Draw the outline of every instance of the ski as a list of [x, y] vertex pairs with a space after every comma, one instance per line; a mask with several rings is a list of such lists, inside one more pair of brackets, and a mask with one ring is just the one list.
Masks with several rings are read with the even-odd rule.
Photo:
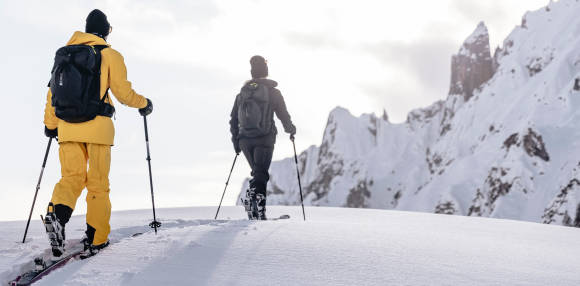
[[290, 219], [290, 215], [285, 214], [275, 218], [271, 218], [267, 220], [278, 221], [276, 220]]
[[[78, 260], [84, 260], [80, 255], [84, 252], [81, 246], [81, 249], [76, 249], [68, 254], [63, 255], [63, 257], [53, 260], [49, 258], [47, 259], [43, 257], [38, 257], [34, 259], [35, 268], [31, 270], [27, 271], [20, 275], [16, 278], [8, 283], [8, 285], [13, 286], [21, 286], [30, 285], [38, 281], [53, 271], [61, 268], [70, 262]], [[137, 232], [129, 237], [137, 237], [143, 235], [148, 231], [144, 232]], [[93, 256], [83, 258], [88, 259]]]
[[36, 268], [20, 275], [14, 280], [10, 281], [8, 285], [13, 286], [19, 286], [30, 285], [38, 281], [53, 271], [62, 267], [71, 261], [79, 259], [79, 257], [84, 250], [77, 250], [57, 260], [45, 259], [41, 257], [36, 258], [34, 262]]

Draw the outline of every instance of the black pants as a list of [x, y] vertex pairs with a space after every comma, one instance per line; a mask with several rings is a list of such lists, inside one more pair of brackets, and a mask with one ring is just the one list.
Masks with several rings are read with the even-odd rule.
[[269, 178], [269, 172], [268, 172], [272, 159], [276, 135], [274, 134], [262, 137], [254, 138], [243, 138], [239, 140], [240, 147], [246, 158], [252, 170], [251, 174], [252, 178], [250, 181], [250, 188], [254, 188], [256, 192], [266, 195], [266, 188]]

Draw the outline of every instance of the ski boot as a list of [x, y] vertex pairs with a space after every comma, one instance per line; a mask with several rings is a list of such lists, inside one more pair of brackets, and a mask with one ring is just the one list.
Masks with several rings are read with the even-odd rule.
[[267, 220], [266, 213], [266, 196], [263, 194], [259, 193], [255, 195], [256, 199], [256, 207], [257, 219], [260, 220]]
[[47, 266], [46, 261], [42, 258], [44, 257], [37, 257], [34, 259], [35, 269], [37, 271], [42, 271], [47, 268]]
[[248, 215], [248, 219], [251, 220], [256, 220], [258, 217], [257, 205], [255, 189], [251, 188], [246, 190], [246, 197], [243, 201], [245, 209]]
[[51, 247], [53, 256], [56, 258], [60, 257], [65, 251], [65, 227], [56, 216], [54, 209], [54, 205], [51, 203], [49, 203], [46, 216], [44, 218], [44, 223]]
[[83, 252], [79, 256], [81, 260], [84, 259], [91, 257], [97, 254], [103, 249], [109, 246], [110, 243], [108, 239], [104, 244], [94, 245], [93, 245], [86, 236], [81, 240], [82, 245], [83, 244], [84, 248]]

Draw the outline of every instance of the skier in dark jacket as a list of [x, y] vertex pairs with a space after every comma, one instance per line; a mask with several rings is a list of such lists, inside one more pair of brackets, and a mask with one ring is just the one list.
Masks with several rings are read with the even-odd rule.
[[268, 169], [271, 163], [277, 132], [273, 117], [274, 112], [282, 123], [285, 132], [291, 134], [291, 139], [295, 135], [296, 129], [292, 122], [281, 93], [276, 87], [278, 82], [268, 79], [268, 69], [266, 60], [260, 56], [255, 56], [250, 59], [252, 79], [246, 82], [237, 96], [231, 113], [230, 128], [233, 143], [236, 154], [243, 152], [252, 170], [251, 175], [250, 186], [246, 193], [246, 198], [244, 202], [249, 219], [266, 219], [266, 188], [269, 177]]

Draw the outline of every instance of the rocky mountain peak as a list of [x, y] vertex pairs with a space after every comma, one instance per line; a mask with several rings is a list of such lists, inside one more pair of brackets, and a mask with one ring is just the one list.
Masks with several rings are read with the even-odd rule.
[[[526, 14], [526, 28], [516, 27], [504, 41], [503, 49], [496, 49], [495, 60], [491, 57], [487, 29], [482, 22], [462, 45], [452, 62], [452, 84], [447, 98], [410, 112], [405, 123], [388, 123], [388, 115], [363, 114], [356, 117], [345, 108], [336, 108], [330, 114], [321, 145], [310, 147], [299, 155], [298, 162], [305, 204], [317, 206], [340, 206], [432, 212], [436, 213], [514, 219], [580, 227], [580, 150], [577, 145], [580, 140], [580, 133], [572, 131], [580, 129], [580, 100], [580, 42], [568, 39], [578, 39], [580, 22], [580, 0], [561, 0], [550, 4], [550, 13], [543, 9]], [[296, 205], [301, 203], [299, 188], [296, 178], [294, 157], [271, 163], [268, 191], [268, 204]], [[240, 193], [241, 198], [248, 186], [247, 180]]]
[[480, 21], [477, 26], [475, 30], [472, 33], [464, 42], [464, 48], [467, 43], [467, 45], [475, 43], [479, 41], [489, 42], [489, 40], [485, 40], [485, 38], [489, 38], [489, 35], [487, 27], [483, 21]]
[[464, 96], [465, 101], [469, 100], [473, 95], [474, 90], [478, 88], [484, 83], [488, 81], [493, 75], [493, 60], [491, 56], [488, 30], [484, 22], [480, 22], [471, 35], [465, 40], [458, 53], [452, 56], [451, 71], [451, 81], [449, 94], [459, 94]]

